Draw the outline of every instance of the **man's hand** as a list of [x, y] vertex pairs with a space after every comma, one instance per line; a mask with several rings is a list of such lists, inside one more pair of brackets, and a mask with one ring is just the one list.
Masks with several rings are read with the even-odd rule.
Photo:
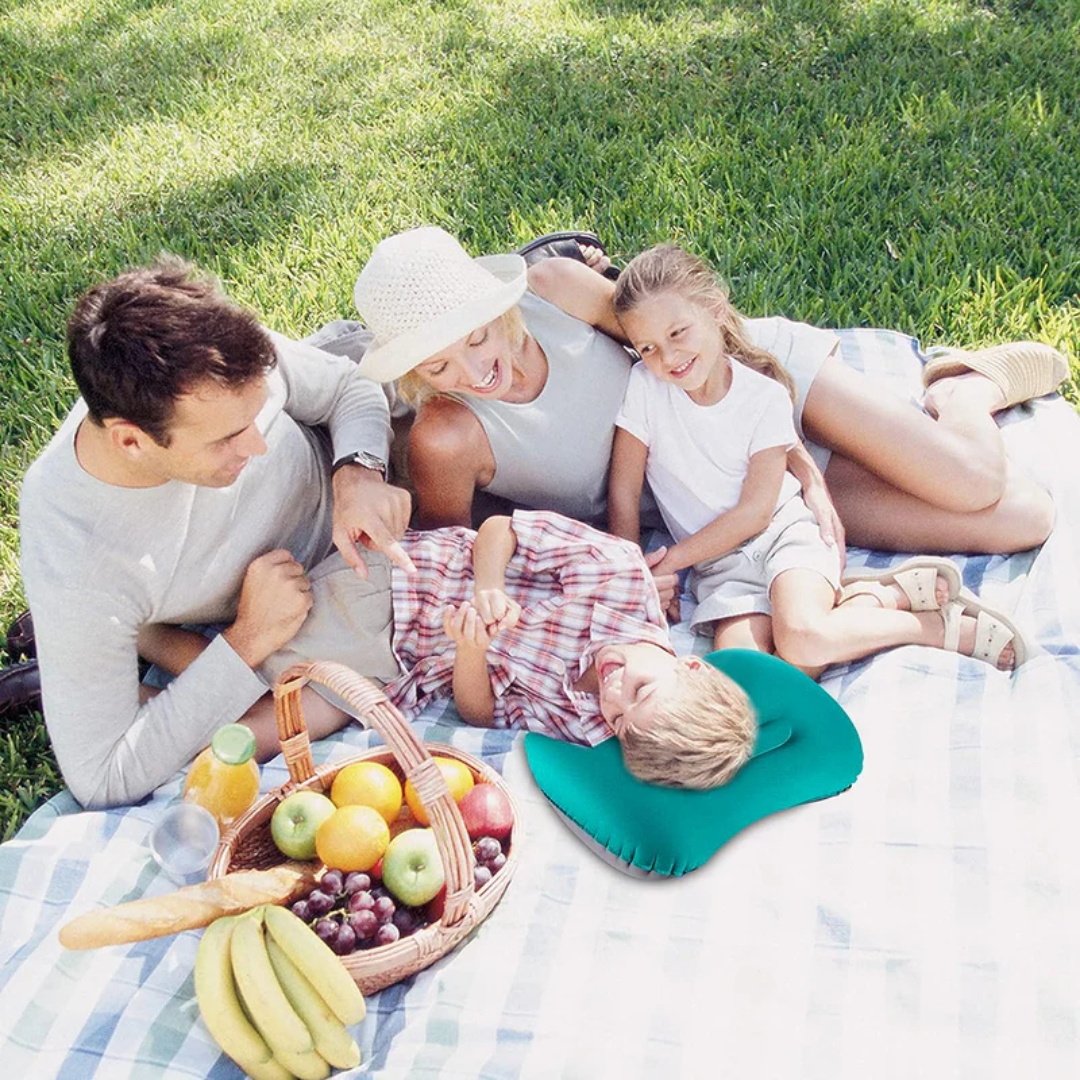
[[494, 639], [500, 632], [512, 630], [518, 623], [521, 612], [520, 605], [507, 596], [503, 588], [478, 588], [473, 599], [473, 604], [483, 624], [490, 639]]
[[408, 527], [411, 510], [410, 494], [403, 489], [387, 484], [376, 471], [356, 465], [344, 465], [333, 475], [333, 541], [347, 564], [363, 578], [367, 578], [367, 568], [358, 546], [384, 552], [395, 565], [409, 573], [417, 572], [414, 564], [399, 543]]
[[492, 635], [488, 633], [483, 620], [476, 609], [468, 600], [456, 607], [450, 606], [444, 611], [444, 631], [459, 650], [471, 650], [475, 652], [485, 653], [492, 640]]
[[242, 584], [236, 620], [222, 633], [236, 653], [253, 669], [292, 639], [304, 621], [312, 605], [311, 587], [302, 567], [287, 550], [277, 549], [255, 559], [248, 567]]
[[659, 593], [661, 605], [665, 610], [669, 622], [676, 623], [681, 620], [681, 607], [678, 592], [678, 575], [666, 562], [669, 553], [667, 546], [662, 546], [654, 551], [645, 554], [645, 559], [652, 572]]

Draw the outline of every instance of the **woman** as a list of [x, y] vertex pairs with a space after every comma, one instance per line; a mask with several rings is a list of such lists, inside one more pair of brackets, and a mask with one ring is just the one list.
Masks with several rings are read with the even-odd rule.
[[[418, 523], [424, 527], [469, 523], [478, 490], [592, 521], [602, 518], [614, 424], [630, 367], [611, 305], [614, 284], [582, 263], [554, 257], [527, 268], [517, 255], [471, 259], [444, 230], [423, 227], [380, 242], [357, 281], [353, 298], [376, 340], [362, 361], [362, 371], [381, 382], [393, 381], [419, 405], [409, 442], [409, 468], [419, 502]], [[835, 333], [782, 319], [743, 319], [747, 336], [779, 358], [797, 386], [796, 419], [809, 438], [831, 453], [824, 480], [805, 449], [793, 450], [790, 466], [803, 484], [806, 500], [835, 539], [887, 550], [1013, 552], [1041, 544], [1053, 525], [1050, 495], [1009, 466], [993, 414], [1019, 400], [1053, 391], [1069, 371], [1064, 357], [1047, 346], [1024, 344], [947, 357], [929, 364], [928, 415], [882, 390], [839, 360]], [[840, 521], [831, 517], [830, 494]]]

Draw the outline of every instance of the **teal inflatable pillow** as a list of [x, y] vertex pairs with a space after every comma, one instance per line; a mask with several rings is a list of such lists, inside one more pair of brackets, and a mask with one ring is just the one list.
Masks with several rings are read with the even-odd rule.
[[638, 876], [680, 876], [698, 868], [737, 832], [763, 817], [794, 806], [836, 795], [851, 786], [861, 771], [863, 757], [860, 739], [845, 711], [816, 682], [784, 662], [766, 654], [743, 650], [722, 650], [704, 658], [745, 688], [758, 714], [759, 730], [754, 755], [727, 785], [705, 791], [663, 787], [639, 781], [624, 766], [618, 740], [612, 738], [595, 747], [583, 747], [529, 732], [523, 740], [528, 764], [539, 787], [579, 838], [617, 868]]

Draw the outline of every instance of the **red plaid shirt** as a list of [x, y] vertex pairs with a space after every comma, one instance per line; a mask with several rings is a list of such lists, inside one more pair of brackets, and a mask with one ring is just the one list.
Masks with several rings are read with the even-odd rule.
[[[552, 512], [516, 511], [512, 519], [518, 545], [506, 571], [506, 593], [523, 608], [518, 626], [497, 636], [486, 653], [495, 700], [495, 726], [524, 728], [592, 746], [613, 734], [599, 712], [599, 697], [573, 688], [592, 663], [594, 653], [605, 644], [650, 642], [672, 652], [654, 579], [637, 546]], [[394, 651], [405, 672], [384, 690], [405, 714], [415, 714], [428, 701], [451, 695], [455, 648], [442, 629], [444, 609], [473, 597], [474, 589], [472, 554], [476, 533], [463, 527], [426, 532], [408, 532], [403, 544], [417, 568], [415, 576], [393, 569]]]

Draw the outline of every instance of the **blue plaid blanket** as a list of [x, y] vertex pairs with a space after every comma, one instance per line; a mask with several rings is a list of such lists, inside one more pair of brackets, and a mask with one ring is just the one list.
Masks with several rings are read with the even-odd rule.
[[[465, 944], [429, 969], [369, 999], [369, 1016], [356, 1030], [364, 1061], [354, 1074], [396, 1078], [626, 1078], [747, 1076], [767, 1078], [1070, 1077], [1080, 1075], [1080, 864], [1074, 830], [1080, 819], [1080, 508], [1080, 420], [1064, 401], [1044, 400], [1012, 410], [1003, 420], [1012, 459], [1051, 488], [1059, 510], [1055, 533], [1037, 554], [962, 559], [966, 585], [1015, 616], [1039, 647], [1030, 662], [1012, 678], [965, 658], [912, 646], [830, 670], [822, 683], [848, 710], [864, 741], [865, 771], [843, 796], [773, 816], [734, 838], [708, 865], [685, 878], [660, 883], [628, 879], [591, 854], [562, 826], [528, 776], [517, 735], [464, 728], [446, 708], [417, 723], [423, 737], [469, 750], [499, 767], [521, 801], [520, 867], [503, 901]], [[63, 793], [36, 812], [16, 838], [0, 848], [0, 1061], [11, 1078], [239, 1078], [198, 1019], [191, 976], [199, 932], [85, 953], [66, 953], [56, 940], [59, 925], [83, 911], [171, 890], [150, 859], [146, 836], [159, 813], [179, 795], [179, 776], [137, 807], [85, 814]], [[917, 395], [920, 355], [914, 341], [863, 329], [843, 333], [844, 359], [903, 393]], [[375, 738], [355, 726], [315, 748], [320, 763], [352, 754]], [[287, 778], [279, 759], [263, 769], [264, 791]], [[885, 565], [895, 557], [854, 550], [849, 563]], [[704, 649], [680, 627], [678, 647]]]

